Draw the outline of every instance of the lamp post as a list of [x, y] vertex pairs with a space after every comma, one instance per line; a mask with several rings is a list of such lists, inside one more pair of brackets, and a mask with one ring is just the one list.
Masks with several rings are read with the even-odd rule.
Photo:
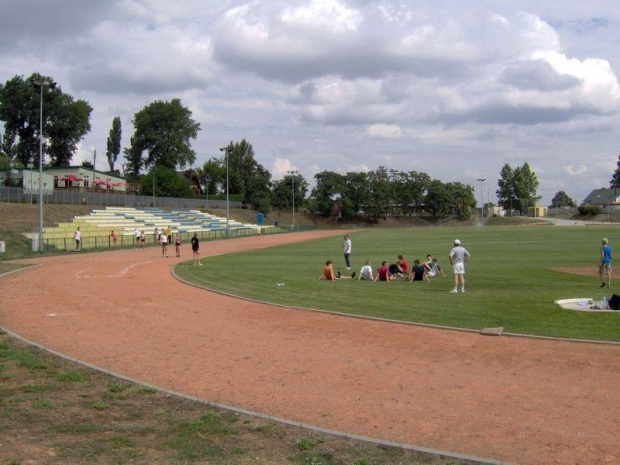
[[220, 148], [220, 152], [225, 152], [226, 162], [226, 235], [228, 238], [230, 233], [229, 226], [229, 163], [228, 158], [229, 160], [229, 154], [231, 150], [230, 146]]
[[206, 186], [206, 204], [207, 210], [209, 207], [209, 191], [208, 193], [209, 187], [209, 180], [210, 180], [208, 176], [206, 178], [205, 176]]
[[293, 226], [293, 230], [295, 230], [296, 223], [295, 220], [295, 200], [294, 181], [295, 177], [298, 173], [298, 171], [296, 170], [289, 170], [291, 171], [287, 171], [287, 174], [291, 175], [292, 187], [292, 206]]
[[155, 205], [155, 166], [153, 166], [152, 171], [152, 206], [154, 209]]
[[32, 192], [33, 188], [32, 174], [34, 173], [32, 171], [34, 164], [32, 161], [28, 162], [27, 167], [30, 171], [30, 187], [29, 191], [30, 195], [30, 204], [32, 204], [33, 198]]
[[35, 85], [40, 85], [40, 117], [39, 140], [39, 252], [43, 252], [43, 180], [42, 176], [43, 160], [43, 87], [52, 85], [49, 81], [45, 80], [35, 82]]
[[487, 179], [485, 178], [478, 178], [477, 181], [481, 183], [480, 194], [481, 203], [480, 216], [481, 220], [480, 221], [482, 226], [484, 220], [483, 209], [484, 205], [483, 194], [483, 182]]

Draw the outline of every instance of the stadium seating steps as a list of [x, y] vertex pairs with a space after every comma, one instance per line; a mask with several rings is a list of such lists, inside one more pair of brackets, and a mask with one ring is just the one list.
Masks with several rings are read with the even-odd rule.
[[[118, 236], [126, 235], [133, 236], [135, 229], [142, 231], [147, 235], [152, 235], [155, 228], [162, 229], [171, 228], [173, 233], [214, 232], [226, 230], [226, 219], [196, 210], [166, 210], [155, 208], [107, 207], [101, 210], [94, 210], [88, 215], [75, 217], [71, 222], [58, 224], [58, 226], [44, 229], [44, 239], [61, 239], [72, 238], [76, 229], [80, 227], [82, 238], [108, 236], [113, 229]], [[243, 229], [249, 229], [259, 233], [270, 226], [261, 226], [254, 224], [244, 224], [234, 220], [228, 220], [230, 230]]]

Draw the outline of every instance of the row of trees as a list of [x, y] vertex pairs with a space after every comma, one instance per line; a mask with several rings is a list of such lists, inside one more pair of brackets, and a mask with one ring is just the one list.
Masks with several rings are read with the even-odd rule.
[[404, 215], [424, 211], [434, 215], [454, 215], [467, 220], [476, 204], [473, 187], [459, 183], [444, 183], [438, 180], [434, 180], [426, 173], [413, 171], [409, 172], [389, 170], [381, 166], [375, 170], [367, 172], [350, 172], [343, 175], [332, 171], [324, 171], [315, 175], [316, 186], [312, 191], [308, 204], [309, 210], [319, 212], [325, 216], [334, 215], [347, 219], [356, 217], [362, 214], [373, 219], [385, 218], [389, 215]]
[[[221, 149], [219, 156], [209, 158], [202, 166], [194, 169], [196, 154], [190, 145], [202, 128], [192, 117], [192, 112], [177, 99], [169, 101], [154, 101], [136, 113], [132, 122], [134, 129], [129, 145], [123, 150], [125, 175], [139, 186], [142, 194], [164, 196], [216, 195], [225, 191], [227, 171], [230, 194], [252, 208], [266, 212], [272, 209], [291, 209], [293, 194], [297, 206], [307, 200], [308, 182], [299, 174], [289, 174], [279, 181], [272, 181], [270, 172], [257, 161], [251, 144], [245, 140], [230, 143]], [[476, 205], [473, 187], [457, 182], [443, 183], [422, 172], [389, 170], [381, 166], [373, 171], [341, 174], [326, 170], [314, 176], [316, 185], [306, 203], [309, 210], [348, 219], [363, 215], [375, 219], [395, 214], [403, 215], [424, 211], [433, 215], [453, 215], [467, 219]], [[52, 78], [35, 73], [27, 79], [17, 76], [0, 86], [0, 118], [4, 123], [4, 132], [0, 148], [9, 158], [22, 164], [37, 163], [39, 137], [44, 136], [44, 150], [51, 166], [69, 166], [79, 141], [89, 132], [92, 109], [88, 103], [65, 94]], [[525, 211], [537, 201], [538, 180], [526, 162], [523, 166], [514, 168], [507, 164], [502, 169], [497, 192], [500, 204], [506, 209]], [[122, 125], [119, 117], [114, 117], [106, 144], [106, 158], [112, 172], [121, 150]], [[39, 128], [41, 95], [44, 107], [42, 135]]]

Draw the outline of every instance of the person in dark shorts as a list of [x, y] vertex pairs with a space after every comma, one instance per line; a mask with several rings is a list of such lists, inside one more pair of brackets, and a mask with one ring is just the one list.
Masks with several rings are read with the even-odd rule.
[[421, 264], [419, 259], [415, 259], [417, 260], [414, 260], [414, 266], [413, 266], [411, 275], [410, 282], [417, 281], [421, 281], [425, 280], [425, 275], [428, 270], [428, 269], [425, 265]]
[[199, 247], [199, 240], [196, 231], [191, 239], [191, 244], [193, 256], [193, 264], [195, 265], [202, 266], [202, 263], [200, 262]]

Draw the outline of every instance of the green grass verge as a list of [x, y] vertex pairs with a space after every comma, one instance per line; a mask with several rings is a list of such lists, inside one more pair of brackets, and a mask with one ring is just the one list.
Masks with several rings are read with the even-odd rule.
[[[556, 299], [589, 297], [599, 299], [612, 291], [599, 289], [597, 278], [553, 271], [551, 267], [586, 267], [596, 269], [599, 258], [600, 239], [605, 236], [612, 238], [620, 229], [612, 227], [596, 228], [539, 227], [528, 228], [422, 228], [364, 231], [353, 235], [353, 270], [358, 272], [364, 261], [370, 259], [375, 270], [382, 260], [392, 262], [402, 252], [411, 264], [415, 258], [423, 259], [428, 252], [438, 257], [446, 273], [446, 278], [437, 278], [430, 284], [399, 281], [388, 284], [342, 280], [334, 283], [316, 280], [326, 259], [333, 259], [337, 270], [345, 272], [341, 249], [341, 237], [327, 239], [205, 259], [202, 267], [195, 267], [189, 262], [176, 265], [175, 271], [181, 278], [214, 290], [268, 302], [406, 321], [476, 329], [501, 326], [508, 332], [550, 336], [620, 341], [620, 313], [591, 313], [566, 311], [554, 304]], [[447, 258], [453, 239], [459, 237], [473, 256], [467, 266], [467, 294], [448, 294], [452, 286], [451, 270]]]

